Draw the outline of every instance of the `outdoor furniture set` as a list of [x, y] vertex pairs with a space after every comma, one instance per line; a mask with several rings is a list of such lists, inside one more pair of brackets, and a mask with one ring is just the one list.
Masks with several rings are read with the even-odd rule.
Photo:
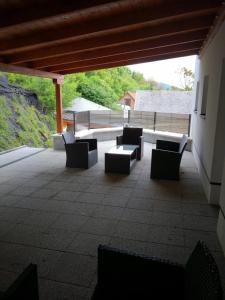
[[[125, 127], [123, 130], [123, 135], [116, 137], [116, 146], [109, 150], [105, 155], [105, 173], [116, 173], [129, 174], [135, 165], [136, 161], [142, 159], [144, 150], [143, 128], [135, 128]], [[188, 139], [186, 135], [183, 135], [180, 143], [170, 141], [158, 140], [156, 142], [156, 149], [152, 149], [151, 171], [149, 176], [153, 179], [164, 179], [179, 180], [179, 174], [181, 159], [186, 146]], [[98, 158], [97, 143], [97, 139], [76, 139], [72, 132], [67, 132], [62, 134], [66, 151], [66, 166], [72, 168], [89, 168], [98, 162]]]

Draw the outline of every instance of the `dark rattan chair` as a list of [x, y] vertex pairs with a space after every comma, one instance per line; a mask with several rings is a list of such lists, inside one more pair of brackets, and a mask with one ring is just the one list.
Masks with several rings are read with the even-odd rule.
[[168, 141], [161, 140], [157, 140], [156, 143], [156, 149], [153, 149], [152, 152], [151, 169], [150, 176], [153, 179], [160, 179], [179, 180], [180, 170], [180, 165], [183, 153], [187, 144], [188, 139], [186, 135], [183, 135], [182, 139], [180, 143]]
[[72, 168], [83, 168], [87, 169], [97, 163], [98, 159], [97, 143], [97, 139], [76, 139], [73, 133], [71, 132], [67, 132], [62, 134], [64, 141], [66, 152], [66, 166]]
[[38, 300], [39, 298], [38, 283], [37, 270], [37, 266], [33, 264], [30, 264], [18, 277], [12, 284], [5, 292], [0, 292], [0, 299], [3, 300], [20, 300], [18, 299], [27, 300]]
[[118, 145], [128, 144], [131, 145], [138, 145], [139, 147], [137, 150], [137, 159], [140, 161], [143, 155], [144, 147], [143, 131], [143, 129], [142, 128], [138, 128], [124, 127], [123, 130], [123, 135], [119, 136], [116, 137], [117, 146]]
[[202, 242], [198, 242], [194, 250], [190, 256], [185, 266], [172, 262], [153, 257], [145, 257], [108, 247], [100, 245], [98, 249], [98, 281], [93, 295], [92, 300], [135, 300], [139, 299], [144, 300], [163, 300], [167, 299], [180, 300], [222, 300], [222, 290], [218, 268], [207, 246]]

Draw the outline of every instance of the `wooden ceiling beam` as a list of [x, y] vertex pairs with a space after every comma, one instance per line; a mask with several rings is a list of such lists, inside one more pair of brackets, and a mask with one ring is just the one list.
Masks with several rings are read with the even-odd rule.
[[31, 76], [47, 78], [58, 80], [58, 81], [63, 82], [63, 77], [62, 75], [51, 72], [42, 71], [28, 68], [11, 65], [0, 63], [0, 71], [4, 72], [20, 74]]
[[171, 22], [165, 25], [149, 25], [144, 27], [140, 29], [133, 29], [125, 32], [117, 33], [112, 33], [105, 35], [97, 37], [90, 37], [82, 39], [78, 42], [62, 43], [58, 45], [31, 51], [25, 51], [20, 53], [9, 55], [0, 56], [0, 61], [7, 63], [18, 64], [25, 62], [29, 62], [46, 58], [55, 57], [59, 56], [78, 52], [82, 52], [88, 49], [91, 50], [103, 48], [107, 46], [114, 45], [119, 45], [152, 38], [153, 39], [157, 37], [168, 36], [178, 33], [193, 31], [209, 28], [209, 23], [210, 25], [214, 18], [213, 14], [208, 16], [195, 18], [188, 20], [183, 20], [182, 22], [174, 21], [176, 22]]
[[[76, 12], [80, 10], [89, 9], [94, 7], [95, 9], [102, 5], [112, 2], [112, 0], [90, 0], [92, 1], [84, 0], [78, 0], [74, 1], [68, 0], [60, 0], [49, 0], [46, 6], [46, 0], [24, 0], [22, 1], [1, 1], [0, 4], [1, 17], [0, 20], [0, 33], [3, 28], [5, 30], [13, 27], [19, 24], [23, 25], [25, 23], [36, 22], [34, 21], [40, 20], [54, 18], [55, 21], [56, 18], [62, 20], [70, 17], [72, 13]], [[113, 2], [117, 2], [121, 0], [113, 0]]]
[[119, 61], [123, 61], [142, 58], [154, 56], [157, 56], [163, 54], [173, 53], [181, 51], [193, 50], [200, 49], [202, 42], [200, 41], [195, 41], [197, 42], [192, 42], [190, 43], [177, 45], [173, 46], [169, 46], [161, 48], [157, 48], [148, 50], [145, 50], [129, 53], [113, 55], [109, 57], [104, 58], [106, 57], [95, 59], [91, 59], [77, 62], [73, 63], [65, 64], [53, 67], [47, 68], [44, 70], [51, 72], [59, 72], [76, 68], [84, 67], [88, 67], [94, 65], [98, 65], [106, 63], [111, 63]]
[[199, 16], [207, 14], [214, 13], [218, 10], [220, 4], [220, 0], [211, 0], [197, 1], [195, 0], [183, 1], [174, 0], [165, 2], [163, 7], [161, 1], [155, 3], [151, 1], [141, 1], [142, 6], [139, 1], [133, 1], [132, 5], [123, 7], [118, 5], [115, 10], [105, 11], [101, 12], [101, 9], [94, 14], [81, 14], [80, 19], [76, 18], [70, 22], [62, 22], [58, 28], [53, 24], [48, 23], [41, 29], [35, 29], [27, 31], [28, 33], [20, 31], [16, 34], [3, 36], [0, 40], [0, 50], [1, 54], [6, 54], [17, 49], [22, 50], [34, 49], [41, 46], [46, 45], [50, 46], [53, 43], [78, 38], [94, 34], [115, 31], [127, 30], [131, 27], [140, 26], [147, 22], [154, 23], [165, 22], [174, 20], [177, 18], [183, 18], [191, 16]]
[[64, 71], [62, 71], [59, 73], [65, 75], [70, 74], [92, 71], [103, 69], [112, 68], [117, 67], [130, 65], [144, 63], [156, 61], [160, 60], [164, 60], [168, 59], [181, 57], [193, 55], [197, 55], [198, 54], [198, 50], [188, 50], [186, 51], [176, 52], [172, 53], [164, 54], [153, 56], [142, 58], [121, 61], [117, 62], [107, 63], [104, 64], [91, 66], [85, 67], [76, 68]]
[[133, 42], [129, 44], [121, 45], [112, 45], [102, 48], [101, 51], [99, 49], [89, 50], [77, 53], [56, 57], [46, 59], [34, 62], [30, 64], [30, 67], [37, 69], [41, 69], [53, 66], [58, 66], [64, 64], [87, 60], [101, 58], [105, 57], [109, 57], [113, 55], [123, 54], [127, 54], [143, 50], [147, 50], [169, 46], [183, 44], [187, 44], [191, 42], [198, 41], [202, 42], [205, 38], [207, 34], [207, 30], [201, 30], [193, 32], [181, 33], [170, 36], [162, 37], [154, 39], [148, 39], [140, 41]]

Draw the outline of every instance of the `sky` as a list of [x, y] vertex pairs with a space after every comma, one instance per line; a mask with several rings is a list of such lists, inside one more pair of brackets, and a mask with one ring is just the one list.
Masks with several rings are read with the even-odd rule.
[[131, 65], [128, 67], [133, 71], [137, 71], [143, 74], [146, 79], [151, 79], [160, 82], [172, 85], [178, 87], [182, 87], [179, 73], [177, 72], [183, 67], [187, 67], [185, 68], [192, 70], [194, 73], [195, 67], [195, 62], [196, 56], [187, 56], [185, 57], [177, 58], [164, 60], [160, 61], [145, 63], [141, 64]]

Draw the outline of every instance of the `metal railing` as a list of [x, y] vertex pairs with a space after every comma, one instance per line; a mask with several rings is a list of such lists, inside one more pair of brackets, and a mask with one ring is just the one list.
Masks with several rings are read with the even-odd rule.
[[71, 129], [75, 132], [86, 129], [103, 128], [119, 127], [123, 126], [127, 124], [133, 127], [140, 127], [151, 130], [156, 131], [164, 131], [185, 134], [190, 135], [191, 114], [160, 113], [156, 112], [134, 111], [125, 111], [127, 112], [121, 111], [117, 112], [111, 111], [92, 111], [76, 112], [68, 111], [64, 112], [64, 120], [66, 119], [71, 121], [70, 129]]

